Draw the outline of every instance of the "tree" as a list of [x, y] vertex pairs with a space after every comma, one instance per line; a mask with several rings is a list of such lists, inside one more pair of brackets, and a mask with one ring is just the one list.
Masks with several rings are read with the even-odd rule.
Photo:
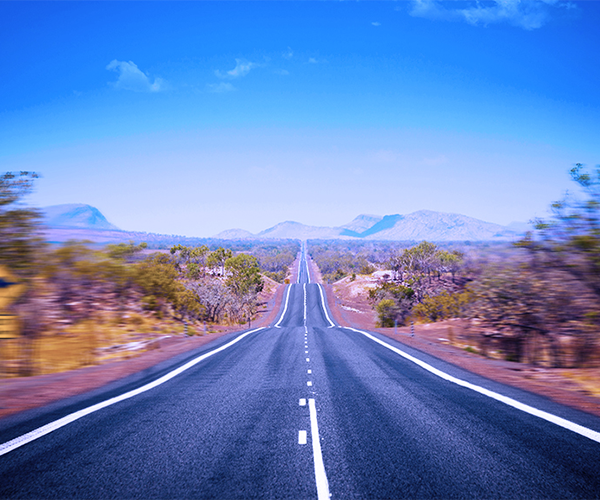
[[185, 287], [194, 293], [195, 298], [202, 307], [202, 315], [205, 320], [211, 322], [219, 322], [225, 309], [232, 299], [230, 291], [227, 288], [219, 279], [213, 278], [204, 278], [203, 280], [187, 283]]
[[225, 268], [229, 273], [226, 282], [233, 294], [240, 298], [249, 294], [256, 294], [262, 291], [264, 284], [260, 272], [257, 260], [254, 256], [243, 254], [236, 255], [238, 256], [228, 258], [225, 263]]
[[225, 273], [225, 263], [229, 258], [233, 257], [233, 253], [230, 249], [226, 249], [219, 247], [214, 251], [209, 254], [206, 261], [208, 266], [216, 270], [222, 277]]
[[156, 253], [143, 261], [137, 265], [137, 272], [136, 281], [142, 288], [146, 294], [143, 301], [147, 308], [153, 310], [159, 310], [168, 302], [172, 304], [176, 302], [179, 293], [183, 291], [183, 286], [178, 280], [178, 273], [173, 263], [167, 255]]
[[522, 262], [508, 262], [487, 271], [471, 285], [475, 299], [471, 306], [471, 316], [479, 322], [484, 331], [484, 336], [496, 338], [504, 347], [507, 356], [516, 361], [527, 359], [530, 363], [549, 362], [557, 368], [568, 363], [564, 344], [572, 347], [571, 365], [582, 366], [590, 359], [596, 348], [600, 323], [600, 214], [600, 167], [594, 174], [584, 173], [582, 164], [577, 164], [569, 173], [588, 198], [582, 200], [567, 196], [562, 200], [551, 204], [553, 215], [549, 221], [536, 220], [535, 230], [514, 245], [527, 251]]
[[0, 175], [0, 262], [19, 274], [29, 276], [33, 275], [37, 255], [42, 243], [39, 233], [41, 218], [40, 212], [34, 209], [20, 207], [23, 197], [31, 192], [35, 179], [39, 178], [38, 173], [22, 171], [18, 173], [8, 172]]
[[147, 243], [143, 242], [138, 245], [136, 245], [134, 241], [129, 241], [128, 245], [124, 243], [114, 244], [110, 244], [106, 246], [106, 251], [109, 256], [114, 259], [120, 259], [126, 261], [130, 261], [137, 254], [141, 252], [147, 248]]
[[394, 326], [394, 321], [403, 326], [414, 304], [416, 296], [415, 292], [412, 288], [397, 284], [387, 282], [374, 289], [369, 290], [369, 295], [368, 299], [374, 307], [378, 313], [380, 325]]

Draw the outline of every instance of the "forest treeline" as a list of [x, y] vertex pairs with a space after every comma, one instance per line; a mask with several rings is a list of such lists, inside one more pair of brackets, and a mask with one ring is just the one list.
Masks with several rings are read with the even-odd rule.
[[582, 194], [579, 198], [568, 197], [551, 205], [552, 215], [548, 220], [535, 220], [535, 229], [510, 247], [499, 244], [448, 244], [444, 249], [432, 243], [402, 244], [370, 242], [357, 245], [353, 242], [310, 242], [309, 252], [323, 272], [324, 279], [332, 282], [344, 277], [368, 272], [373, 268], [390, 271], [381, 277], [377, 286], [369, 291], [369, 299], [378, 316], [380, 326], [406, 325], [409, 321], [430, 322], [452, 318], [465, 318], [478, 337], [480, 353], [485, 354], [493, 349], [500, 350], [506, 359], [556, 367], [571, 366], [587, 366], [599, 362], [600, 308], [600, 168], [591, 173], [578, 164], [569, 172]]
[[[282, 283], [300, 249], [298, 242], [270, 243], [232, 242], [229, 247], [204, 245], [193, 247], [174, 245], [168, 251], [150, 252], [145, 243], [112, 244], [100, 249], [90, 243], [73, 241], [58, 246], [48, 244], [40, 237], [43, 221], [39, 211], [23, 207], [20, 202], [31, 190], [38, 175], [30, 172], [4, 173], [0, 178], [0, 283], [0, 291], [8, 295], [1, 319], [18, 318], [17, 322], [2, 322], [19, 331], [13, 333], [27, 340], [39, 339], [43, 336], [67, 334], [76, 330], [79, 324], [103, 324], [109, 322], [115, 329], [134, 320], [139, 324], [147, 322], [145, 318], [184, 323], [188, 334], [203, 330], [203, 324], [229, 324], [250, 322], [259, 309], [259, 294], [263, 289], [266, 277]], [[25, 374], [32, 370], [25, 361], [20, 373]]]

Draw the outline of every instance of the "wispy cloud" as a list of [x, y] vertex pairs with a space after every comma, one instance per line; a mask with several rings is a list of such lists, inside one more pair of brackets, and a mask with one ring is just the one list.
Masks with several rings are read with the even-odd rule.
[[256, 63], [250, 62], [243, 59], [236, 59], [236, 66], [231, 70], [224, 72], [217, 70], [215, 71], [215, 75], [220, 78], [227, 79], [235, 79], [247, 75], [250, 71], [252, 69], [258, 66]]
[[318, 62], [316, 58], [311, 57], [308, 59], [308, 63], [313, 64], [317, 64]]
[[552, 7], [574, 8], [572, 2], [560, 0], [496, 0], [485, 2], [475, 1], [463, 2], [442, 2], [438, 0], [412, 0], [410, 12], [411, 16], [448, 21], [463, 21], [473, 25], [481, 25], [485, 26], [490, 24], [505, 23], [528, 30], [540, 28], [550, 20]]
[[291, 48], [289, 46], [286, 51], [282, 54], [282, 57], [286, 59], [290, 59], [292, 58], [294, 54]]
[[119, 74], [117, 81], [109, 83], [115, 88], [140, 92], [158, 92], [165, 89], [165, 82], [160, 78], [155, 78], [153, 84], [150, 80], [149, 77], [138, 68], [136, 64], [131, 61], [119, 61], [115, 59], [106, 66], [106, 70], [114, 71]]
[[290, 74], [288, 70], [282, 69], [276, 69], [275, 68], [274, 73], [278, 75], [287, 76]]
[[381, 26], [381, 23], [376, 21], [375, 22], [371, 22], [372, 27], [373, 26], [377, 26], [375, 27]]
[[207, 84], [206, 87], [209, 92], [216, 93], [222, 93], [234, 91], [237, 89], [230, 83], [228, 82], [219, 82], [221, 83]]

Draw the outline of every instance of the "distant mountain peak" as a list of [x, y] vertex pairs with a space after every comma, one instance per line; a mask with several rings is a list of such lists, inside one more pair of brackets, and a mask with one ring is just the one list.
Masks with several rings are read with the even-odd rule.
[[46, 207], [42, 209], [44, 217], [45, 224], [50, 227], [57, 227], [87, 229], [116, 230], [120, 229], [109, 222], [103, 214], [95, 207], [85, 204], [61, 204]]

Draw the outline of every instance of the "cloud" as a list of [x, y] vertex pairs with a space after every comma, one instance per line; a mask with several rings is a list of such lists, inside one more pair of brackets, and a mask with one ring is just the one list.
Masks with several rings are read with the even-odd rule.
[[209, 92], [216, 93], [222, 93], [234, 91], [237, 89], [230, 83], [228, 82], [221, 82], [217, 84], [207, 84], [206, 87]]
[[258, 66], [256, 63], [251, 62], [241, 59], [236, 59], [236, 64], [235, 68], [224, 73], [219, 70], [215, 70], [215, 75], [220, 78], [235, 79], [247, 75], [250, 71], [252, 69]]
[[313, 64], [317, 64], [318, 62], [315, 58], [311, 57], [308, 59], [308, 63]]
[[372, 27], [373, 26], [377, 26], [375, 27], [381, 26], [381, 23], [379, 22], [371, 22]]
[[131, 61], [127, 62], [123, 61], [119, 61], [115, 59], [106, 66], [106, 69], [119, 73], [117, 81], [109, 83], [115, 88], [140, 92], [159, 92], [165, 89], [165, 82], [160, 78], [156, 78], [152, 84], [148, 76], [139, 69], [136, 64]]
[[275, 68], [274, 73], [278, 75], [287, 76], [290, 74], [288, 70], [282, 69], [276, 69]]
[[442, 2], [438, 0], [412, 0], [410, 15], [429, 19], [449, 21], [463, 21], [476, 26], [481, 25], [486, 26], [490, 24], [505, 23], [528, 30], [538, 29], [548, 22], [550, 18], [550, 9], [554, 7], [573, 8], [573, 4], [567, 1], [557, 0], [496, 0], [484, 2], [474, 1], [464, 2]]
[[286, 59], [290, 59], [292, 58], [294, 54], [291, 48], [289, 47], [288, 46], [286, 53], [285, 51], [282, 55], [282, 57]]

